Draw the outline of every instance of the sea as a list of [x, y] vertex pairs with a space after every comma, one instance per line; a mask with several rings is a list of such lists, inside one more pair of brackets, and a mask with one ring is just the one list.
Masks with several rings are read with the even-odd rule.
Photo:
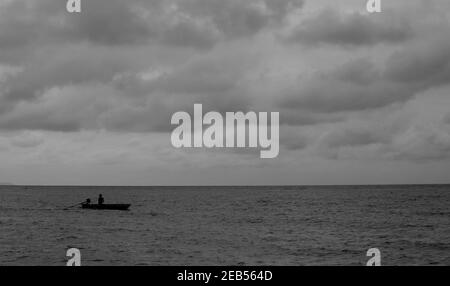
[[[241, 266], [276, 265], [300, 266], [305, 265], [365, 265], [370, 258], [367, 254], [368, 249], [377, 248], [381, 252], [381, 265], [450, 265], [450, 185], [388, 185], [382, 186], [282, 186], [158, 187], [70, 187], [48, 186], [0, 186], [0, 265], [47, 265], [64, 266], [69, 258], [65, 256], [68, 249], [77, 248], [81, 251], [81, 265], [130, 265], [134, 266], [161, 265], [194, 266], [198, 265]], [[84, 210], [77, 207], [64, 209], [88, 198], [95, 202], [100, 192], [107, 203], [128, 203], [132, 205], [129, 211]]]

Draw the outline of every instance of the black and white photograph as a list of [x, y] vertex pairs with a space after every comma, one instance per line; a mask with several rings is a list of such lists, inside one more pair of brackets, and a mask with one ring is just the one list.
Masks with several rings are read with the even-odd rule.
[[235, 267], [238, 271], [215, 274], [184, 271], [169, 279], [173, 281], [196, 281], [205, 284], [220, 280], [253, 280], [268, 281], [277, 278], [270, 266], [450, 266], [450, 0], [0, 0], [0, 266], [174, 266]]

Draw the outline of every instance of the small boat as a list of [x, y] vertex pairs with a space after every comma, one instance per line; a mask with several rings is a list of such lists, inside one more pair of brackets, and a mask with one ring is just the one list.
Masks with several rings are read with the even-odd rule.
[[131, 205], [132, 204], [88, 204], [84, 203], [86, 204], [81, 204], [81, 208], [85, 209], [104, 210], [128, 210]]

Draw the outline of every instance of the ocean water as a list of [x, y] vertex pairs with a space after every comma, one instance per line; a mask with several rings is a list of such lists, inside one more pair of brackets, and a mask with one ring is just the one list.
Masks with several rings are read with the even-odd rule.
[[[367, 249], [375, 247], [381, 249], [381, 265], [450, 265], [450, 185], [445, 185], [403, 186], [312, 186], [266, 187], [36, 187], [0, 186], [0, 265], [65, 265], [67, 259], [65, 255], [68, 248], [75, 247], [81, 250], [83, 265], [365, 265]], [[94, 200], [100, 192], [108, 203], [132, 203], [131, 211], [102, 211], [62, 208], [84, 200], [89, 197]]]

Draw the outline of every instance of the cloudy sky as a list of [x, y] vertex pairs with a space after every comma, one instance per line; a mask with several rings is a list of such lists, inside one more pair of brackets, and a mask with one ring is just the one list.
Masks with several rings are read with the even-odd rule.
[[[82, 14], [70, 14], [65, 11], [66, 0], [0, 0], [0, 181], [21, 184], [140, 185], [273, 184], [450, 183], [450, 0], [382, 0], [383, 13], [367, 14], [363, 0], [82, 0]], [[175, 149], [170, 142], [170, 118], [175, 111], [193, 111], [193, 103], [202, 103], [205, 110], [280, 112], [280, 153], [277, 159], [261, 159], [255, 150]]]

